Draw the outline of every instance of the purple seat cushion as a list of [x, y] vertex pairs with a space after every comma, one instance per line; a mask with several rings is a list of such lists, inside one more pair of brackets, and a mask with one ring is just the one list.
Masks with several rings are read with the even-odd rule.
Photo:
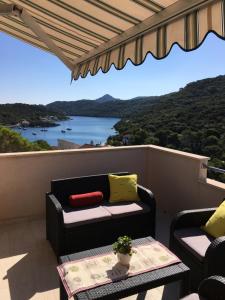
[[192, 228], [187, 228], [176, 230], [174, 233], [175, 238], [187, 249], [200, 260], [202, 261], [205, 256], [206, 251], [209, 246], [214, 239], [215, 238], [211, 237], [199, 228], [195, 227], [190, 227]]
[[191, 294], [179, 300], [204, 300], [204, 298], [200, 297], [198, 294], [194, 293], [192, 294]]
[[103, 207], [111, 214], [113, 218], [115, 218], [123, 216], [138, 214], [146, 212], [149, 212], [150, 210], [149, 206], [141, 202], [129, 202], [127, 203], [123, 202], [119, 202], [121, 203], [112, 204], [108, 203], [104, 206]]
[[105, 209], [101, 206], [96, 207], [92, 208], [88, 208], [77, 210], [63, 211], [64, 224], [67, 226], [69, 225], [78, 226], [83, 224], [87, 224], [109, 219], [111, 218], [111, 214]]

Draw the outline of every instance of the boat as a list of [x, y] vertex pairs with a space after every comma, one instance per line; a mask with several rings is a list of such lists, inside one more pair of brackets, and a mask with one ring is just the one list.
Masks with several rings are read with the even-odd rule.
[[46, 129], [41, 129], [40, 131], [45, 132], [49, 131]]
[[71, 128], [66, 128], [66, 130], [71, 131], [73, 129]]
[[37, 133], [36, 132], [32, 132], [32, 135], [37, 135]]
[[66, 131], [65, 130], [61, 130], [62, 133], [66, 133]]

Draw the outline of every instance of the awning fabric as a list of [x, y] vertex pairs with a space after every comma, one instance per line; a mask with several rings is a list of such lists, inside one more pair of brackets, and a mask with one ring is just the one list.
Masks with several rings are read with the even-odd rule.
[[[208, 32], [214, 32], [223, 39], [225, 35], [225, 0], [107, 0], [4, 0], [0, 0], [0, 4], [15, 4], [26, 10], [61, 51], [73, 66], [73, 78], [86, 77], [89, 71], [94, 76], [100, 68], [104, 73], [109, 70], [112, 64], [118, 69], [122, 69], [129, 59], [133, 64], [138, 65], [144, 61], [147, 54], [151, 53], [155, 58], [160, 59], [166, 57], [175, 42], [183, 49], [187, 51], [193, 50], [201, 44]], [[41, 38], [36, 35], [32, 29], [17, 16], [13, 15], [0, 15], [0, 30], [50, 52], [52, 51]]]

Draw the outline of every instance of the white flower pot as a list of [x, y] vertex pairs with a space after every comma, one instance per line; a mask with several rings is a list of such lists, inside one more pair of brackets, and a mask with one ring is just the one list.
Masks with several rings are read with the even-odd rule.
[[119, 263], [125, 266], [129, 266], [131, 258], [131, 255], [127, 254], [117, 253], [117, 256]]

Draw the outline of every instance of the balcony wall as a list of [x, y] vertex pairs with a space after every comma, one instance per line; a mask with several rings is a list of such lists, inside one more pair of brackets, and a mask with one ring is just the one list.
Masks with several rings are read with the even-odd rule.
[[148, 152], [146, 147], [124, 147], [122, 148], [117, 148], [74, 150], [18, 153], [6, 154], [0, 154], [0, 220], [22, 217], [43, 215], [45, 210], [45, 193], [50, 191], [50, 180], [55, 179], [92, 174], [122, 171], [128, 171], [140, 174], [140, 182], [146, 185]]
[[43, 216], [45, 212], [45, 193], [50, 190], [50, 181], [54, 179], [93, 174], [126, 171], [138, 173], [140, 183], [150, 188], [155, 194], [158, 207], [172, 214], [182, 209], [201, 207], [216, 206], [225, 195], [225, 184], [220, 183], [206, 178], [206, 169], [202, 169], [202, 164], [207, 163], [208, 158], [160, 147], [159, 146], [141, 146], [75, 150], [20, 153], [0, 154], [0, 221], [25, 217]]
[[207, 178], [207, 169], [202, 166], [208, 163], [208, 158], [206, 157], [156, 146], [149, 146], [148, 165], [148, 175], [147, 182], [154, 192], [159, 208], [172, 214], [182, 210], [217, 206], [222, 201], [225, 196], [225, 184]]

